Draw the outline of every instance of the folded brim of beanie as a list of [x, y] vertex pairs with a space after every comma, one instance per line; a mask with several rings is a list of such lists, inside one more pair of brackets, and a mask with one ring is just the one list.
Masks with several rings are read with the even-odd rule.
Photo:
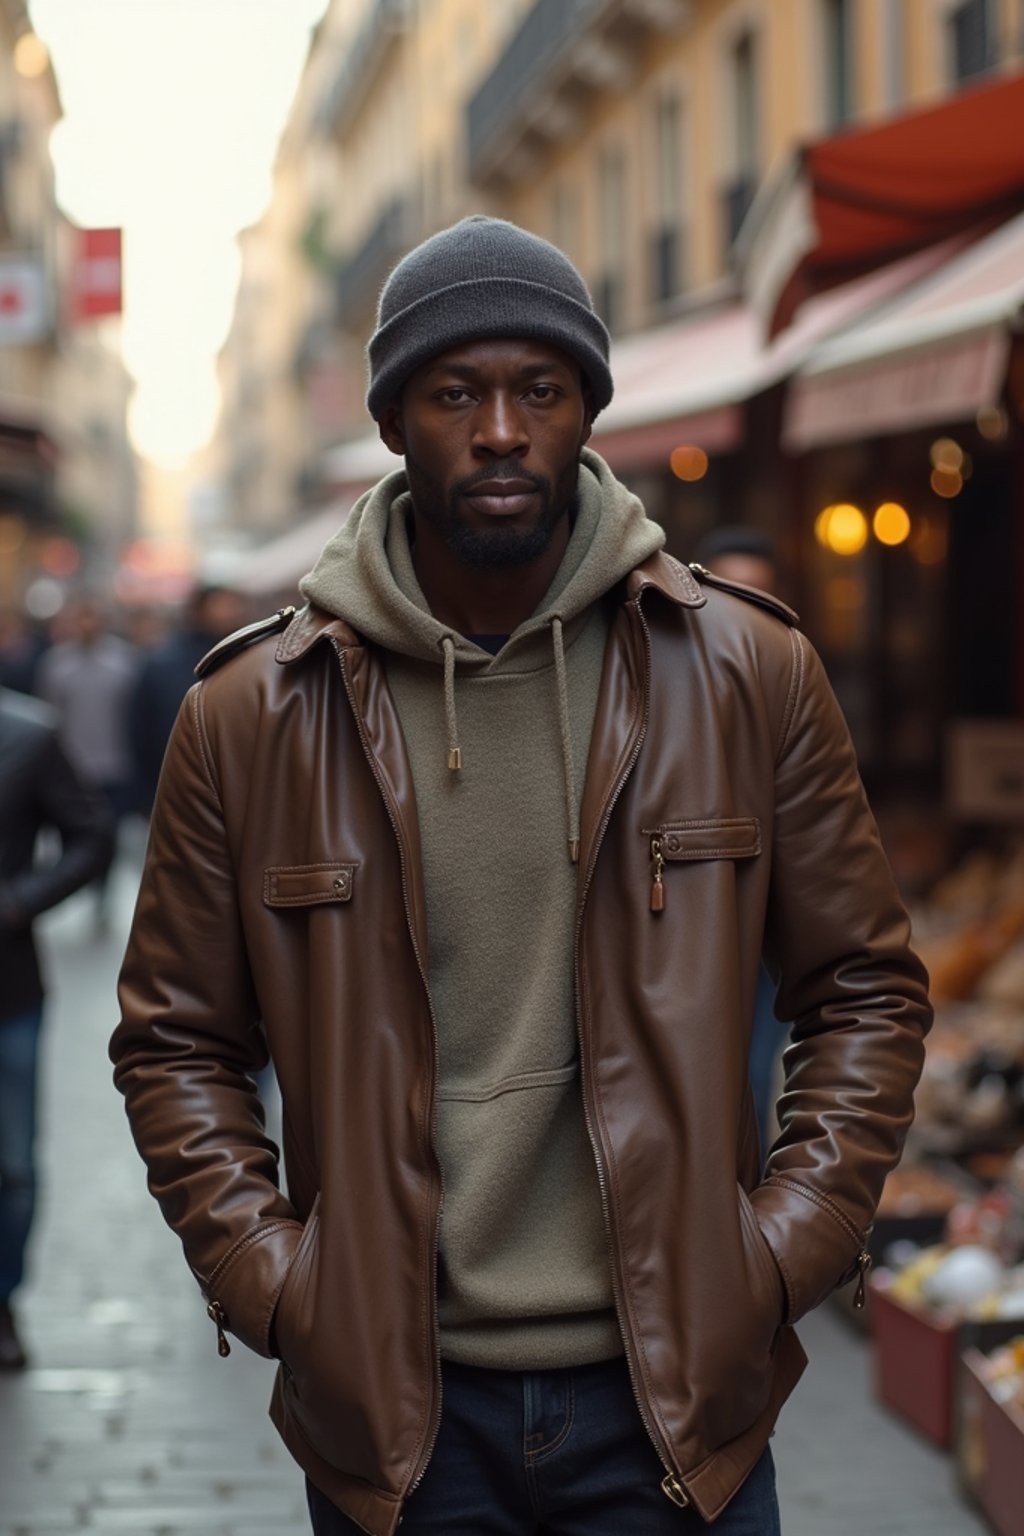
[[614, 389], [607, 360], [608, 336], [601, 319], [583, 304], [548, 286], [508, 276], [469, 279], [427, 293], [389, 319], [374, 335], [368, 348], [372, 382], [367, 397], [367, 409], [376, 420], [413, 372], [432, 357], [466, 341], [491, 338], [527, 338], [548, 341], [577, 360], [591, 388], [595, 415], [610, 403]]

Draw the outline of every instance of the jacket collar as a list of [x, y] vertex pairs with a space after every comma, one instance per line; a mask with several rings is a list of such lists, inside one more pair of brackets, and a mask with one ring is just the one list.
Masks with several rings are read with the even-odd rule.
[[276, 647], [275, 658], [280, 664], [288, 664], [301, 658], [316, 644], [322, 640], [333, 640], [346, 649], [362, 644], [360, 636], [347, 622], [314, 605], [307, 603], [295, 616], [291, 623], [281, 636]]
[[[331, 640], [348, 649], [362, 644], [361, 637], [347, 622], [314, 605], [308, 604], [300, 610], [279, 639], [275, 659], [282, 664], [289, 664], [299, 659], [321, 640]], [[690, 571], [674, 557], [658, 552], [630, 573], [625, 580], [627, 600], [634, 600], [649, 588], [656, 588], [670, 601], [689, 608], [699, 608], [705, 604], [706, 597]]]
[[633, 601], [640, 597], [646, 589], [654, 587], [670, 601], [687, 608], [698, 608], [705, 605], [706, 597], [696, 579], [688, 568], [672, 556], [659, 551], [630, 573], [626, 580], [627, 600]]

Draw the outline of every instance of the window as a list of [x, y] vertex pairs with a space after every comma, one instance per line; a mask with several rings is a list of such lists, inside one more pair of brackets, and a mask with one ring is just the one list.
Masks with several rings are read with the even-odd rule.
[[725, 188], [723, 197], [724, 233], [726, 249], [731, 247], [753, 199], [758, 180], [760, 103], [758, 85], [757, 37], [752, 30], [746, 29], [731, 44], [728, 60], [729, 80], [729, 107], [731, 114], [732, 178]]
[[989, 8], [989, 0], [966, 0], [952, 7], [948, 15], [948, 25], [953, 78], [956, 83], [961, 83], [988, 70], [993, 62], [993, 52]]
[[651, 296], [656, 304], [675, 298], [683, 286], [682, 251], [685, 196], [685, 124], [683, 103], [677, 89], [663, 90], [656, 100], [653, 115], [653, 171], [654, 217], [650, 245], [649, 268]]
[[852, 66], [851, 29], [851, 10], [849, 0], [820, 0], [823, 38], [823, 74], [825, 93], [825, 120], [828, 127], [833, 128], [842, 125], [851, 115], [852, 99], [851, 80]]
[[624, 155], [620, 144], [607, 144], [601, 148], [598, 158], [598, 244], [600, 253], [600, 275], [595, 286], [595, 303], [610, 331], [621, 325], [627, 228], [626, 168]]
[[571, 257], [576, 249], [579, 229], [579, 209], [578, 188], [572, 183], [564, 179], [554, 186], [551, 198], [550, 226], [552, 243]]
[[758, 161], [758, 129], [759, 107], [757, 79], [756, 39], [752, 31], [747, 30], [733, 43], [732, 56], [735, 169], [740, 177], [755, 177]]
[[905, 29], [904, 0], [883, 0], [882, 15], [882, 76], [884, 83], [884, 101], [888, 108], [898, 107], [903, 101], [905, 93]]

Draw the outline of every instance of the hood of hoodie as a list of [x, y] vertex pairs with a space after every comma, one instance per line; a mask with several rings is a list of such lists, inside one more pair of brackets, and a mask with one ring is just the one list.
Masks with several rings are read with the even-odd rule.
[[389, 475], [361, 497], [336, 535], [325, 546], [314, 568], [299, 584], [303, 597], [350, 624], [367, 639], [394, 653], [442, 665], [445, 650], [453, 653], [458, 670], [475, 674], [548, 665], [551, 660], [550, 628], [556, 619], [567, 631], [617, 582], [663, 546], [665, 532], [647, 517], [639, 500], [616, 479], [607, 465], [592, 449], [581, 453], [577, 515], [567, 549], [548, 592], [532, 616], [520, 624], [497, 657], [434, 618], [415, 575], [408, 535], [411, 502], [403, 469]]

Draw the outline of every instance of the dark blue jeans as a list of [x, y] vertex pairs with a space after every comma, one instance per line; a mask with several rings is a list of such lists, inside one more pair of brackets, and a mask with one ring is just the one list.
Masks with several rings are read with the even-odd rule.
[[[768, 1449], [724, 1513], [709, 1527], [694, 1510], [676, 1507], [659, 1488], [665, 1472], [639, 1417], [625, 1363], [622, 1359], [572, 1370], [505, 1372], [445, 1364], [443, 1370], [443, 1413], [438, 1439], [424, 1479], [406, 1503], [400, 1536], [442, 1533], [470, 1536], [686, 1536], [713, 1530], [714, 1536], [780, 1536], [773, 1462]], [[311, 1484], [306, 1484], [314, 1536], [349, 1536], [360, 1529], [345, 1517]]]
[[23, 1279], [25, 1250], [34, 1215], [36, 1196], [36, 1172], [35, 1149], [37, 1109], [38, 1050], [42, 1019], [42, 1010], [37, 1007], [13, 1019], [0, 1021], [0, 1302], [6, 1302]]

